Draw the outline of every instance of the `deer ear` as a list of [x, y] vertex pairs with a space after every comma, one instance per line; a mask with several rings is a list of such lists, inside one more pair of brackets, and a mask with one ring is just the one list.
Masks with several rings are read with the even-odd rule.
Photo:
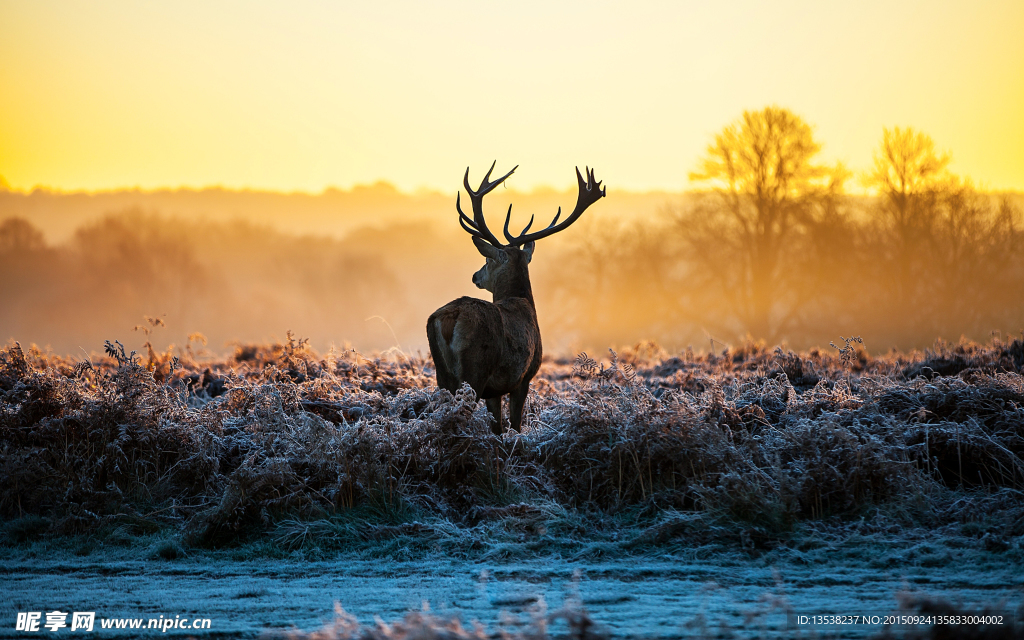
[[531, 241], [522, 246], [522, 250], [526, 257], [527, 264], [532, 260], [532, 256], [535, 248], [535, 241]]
[[485, 258], [501, 261], [507, 257], [504, 252], [504, 251], [492, 245], [479, 237], [473, 236], [472, 239], [478, 250]]

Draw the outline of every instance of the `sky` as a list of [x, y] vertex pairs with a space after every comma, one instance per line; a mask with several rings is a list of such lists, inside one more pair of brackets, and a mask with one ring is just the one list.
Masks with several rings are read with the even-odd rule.
[[593, 165], [610, 190], [682, 190], [714, 134], [749, 110], [773, 104], [789, 108], [810, 123], [823, 147], [821, 158], [866, 171], [885, 127], [912, 125], [953, 155], [952, 169], [984, 188], [1024, 190], [1024, 7], [1021, 0], [813, 2], [496, 2], [437, 0], [430, 2], [98, 1], [0, 0], [0, 175], [14, 189], [92, 190], [211, 186], [311, 192], [385, 180], [404, 190], [431, 189], [454, 194], [468, 165], [475, 181], [495, 159], [500, 170], [520, 165], [508, 186], [518, 189], [575, 185], [573, 166]]

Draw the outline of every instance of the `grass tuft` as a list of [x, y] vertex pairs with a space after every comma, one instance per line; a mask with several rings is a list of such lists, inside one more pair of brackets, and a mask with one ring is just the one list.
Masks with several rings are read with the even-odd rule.
[[7, 544], [26, 544], [46, 534], [106, 533], [111, 542], [168, 533], [155, 555], [172, 558], [190, 546], [235, 546], [243, 556], [268, 540], [276, 553], [420, 540], [423, 548], [511, 557], [545, 548], [592, 557], [688, 540], [699, 545], [723, 540], [751, 549], [774, 548], [814, 523], [863, 528], [956, 526], [995, 549], [1024, 532], [1024, 388], [1017, 343], [938, 345], [928, 352], [870, 357], [862, 348], [797, 354], [750, 342], [721, 355], [668, 354], [649, 342], [600, 362], [588, 356], [545, 362], [533, 385], [522, 434], [493, 435], [485, 408], [467, 386], [454, 394], [436, 387], [429, 358], [369, 359], [349, 351], [323, 358], [292, 336], [285, 345], [240, 345], [231, 360], [205, 362], [151, 353], [148, 364], [115, 341], [93, 363], [79, 363], [15, 344], [0, 350], [1, 513]]

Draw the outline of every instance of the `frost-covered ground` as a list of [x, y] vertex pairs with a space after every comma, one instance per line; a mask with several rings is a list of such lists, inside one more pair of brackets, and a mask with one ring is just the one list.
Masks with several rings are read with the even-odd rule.
[[[976, 611], [998, 603], [1012, 616], [1024, 597], [1024, 567], [992, 557], [983, 562], [953, 562], [941, 567], [891, 561], [889, 566], [847, 557], [837, 548], [832, 559], [819, 553], [820, 562], [808, 562], [799, 557], [753, 559], [732, 553], [707, 559], [663, 558], [580, 561], [546, 558], [512, 562], [465, 562], [442, 559], [386, 562], [348, 558], [314, 561], [280, 560], [238, 560], [206, 553], [174, 561], [146, 561], [98, 557], [26, 558], [2, 562], [5, 589], [0, 601], [3, 637], [26, 637], [12, 632], [16, 611], [96, 611], [98, 617], [148, 617], [184, 615], [211, 619], [211, 637], [256, 637], [265, 632], [296, 629], [315, 630], [331, 621], [335, 602], [365, 625], [373, 626], [375, 616], [391, 622], [428, 603], [433, 615], [480, 621], [488, 631], [516, 628], [512, 620], [528, 621], [544, 607], [549, 612], [566, 605], [584, 609], [611, 636], [661, 638], [714, 636], [725, 626], [741, 637], [794, 637], [813, 628], [807, 625], [792, 626], [796, 615], [827, 614], [883, 616], [901, 612], [897, 593], [942, 597]], [[880, 631], [881, 624], [862, 624], [816, 629], [841, 637], [865, 637]], [[131, 634], [123, 631], [104, 634], [121, 637]], [[205, 635], [171, 630], [167, 634]]]
[[[350, 351], [318, 355], [294, 339], [283, 345], [241, 346], [231, 359], [206, 359], [190, 350], [137, 356], [114, 344], [92, 361], [76, 361], [13, 345], [0, 351], [0, 568], [3, 572], [3, 633], [12, 633], [16, 612], [86, 607], [105, 617], [194, 613], [211, 618], [213, 634], [255, 635], [268, 628], [313, 631], [330, 622], [321, 638], [343, 638], [363, 632], [390, 639], [413, 637], [398, 626], [373, 630], [373, 615], [392, 622], [429, 601], [433, 613], [480, 621], [492, 635], [501, 629], [503, 610], [539, 623], [541, 597], [549, 616], [566, 606], [576, 631], [591, 618], [616, 635], [716, 637], [725, 628], [756, 638], [762, 625], [792, 638], [791, 616], [940, 611], [981, 613], [986, 607], [1019, 610], [1024, 565], [1024, 341], [939, 345], [930, 352], [869, 357], [854, 341], [831, 352], [794, 353], [751, 343], [721, 354], [668, 354], [646, 343], [598, 362], [588, 357], [545, 361], [528, 400], [522, 433], [493, 434], [486, 410], [467, 386], [454, 395], [435, 387], [431, 361], [397, 354], [369, 359]], [[335, 600], [367, 627], [358, 632], [343, 615], [330, 623]], [[879, 628], [859, 625], [836, 632], [838, 638], [877, 633]], [[538, 628], [513, 638], [544, 637]], [[436, 631], [440, 622], [408, 623]]]
[[[962, 613], [1004, 614], [1007, 632], [1024, 612], [1024, 565], [1013, 554], [971, 547], [970, 540], [938, 537], [922, 530], [895, 536], [850, 536], [781, 547], [769, 552], [736, 551], [718, 546], [694, 546], [681, 553], [582, 559], [540, 554], [515, 559], [482, 557], [459, 559], [440, 553], [375, 555], [370, 549], [359, 554], [275, 553], [268, 546], [250, 545], [226, 551], [197, 551], [174, 558], [160, 558], [159, 540], [129, 548], [46, 542], [6, 550], [0, 560], [4, 589], [0, 599], [0, 637], [27, 637], [13, 631], [17, 611], [97, 611], [97, 618], [209, 617], [210, 632], [167, 631], [178, 636], [253, 637], [269, 633], [319, 630], [333, 620], [335, 603], [369, 628], [378, 618], [391, 623], [428, 604], [431, 614], [444, 618], [458, 617], [467, 628], [476, 620], [490, 633], [518, 630], [561, 608], [586, 612], [600, 630], [615, 638], [718, 637], [725, 629], [738, 638], [803, 638], [811, 630], [840, 637], [869, 637], [882, 631], [884, 624], [858, 622], [840, 628], [799, 623], [799, 615], [883, 616], [894, 614], [917, 614], [944, 599]], [[130, 632], [99, 631], [95, 634], [126, 637]], [[556, 636], [566, 628], [557, 622], [548, 629]], [[154, 631], [142, 631], [139, 637], [153, 637]]]

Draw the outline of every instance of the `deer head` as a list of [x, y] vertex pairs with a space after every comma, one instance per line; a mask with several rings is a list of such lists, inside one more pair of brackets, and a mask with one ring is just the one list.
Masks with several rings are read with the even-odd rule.
[[511, 281], [516, 273], [521, 271], [529, 264], [536, 244], [531, 241], [520, 249], [515, 247], [496, 247], [475, 237], [474, 242], [479, 252], [486, 258], [484, 266], [473, 275], [472, 281], [478, 288], [487, 290], [493, 294], [499, 294], [498, 289], [502, 283]]
[[[561, 213], [560, 207], [551, 223], [544, 229], [528, 233], [534, 221], [533, 216], [518, 237], [511, 235], [509, 228], [512, 205], [508, 208], [503, 233], [509, 244], [502, 244], [488, 228], [482, 210], [482, 198], [511, 176], [518, 166], [494, 181], [490, 179], [496, 160], [475, 191], [470, 187], [468, 167], [464, 177], [464, 186], [470, 198], [473, 214], [472, 219], [461, 210], [461, 195], [457, 196], [457, 209], [462, 227], [471, 235], [478, 250], [486, 259], [484, 266], [473, 275], [473, 282], [477, 287], [490, 291], [497, 301], [529, 289], [527, 266], [531, 260], [535, 247], [535, 241], [561, 231], [575, 222], [590, 205], [606, 195], [600, 181], [596, 181], [592, 169], [586, 168], [586, 180], [576, 168], [579, 190], [577, 203], [572, 213], [559, 224]], [[532, 292], [528, 297], [532, 300]]]

